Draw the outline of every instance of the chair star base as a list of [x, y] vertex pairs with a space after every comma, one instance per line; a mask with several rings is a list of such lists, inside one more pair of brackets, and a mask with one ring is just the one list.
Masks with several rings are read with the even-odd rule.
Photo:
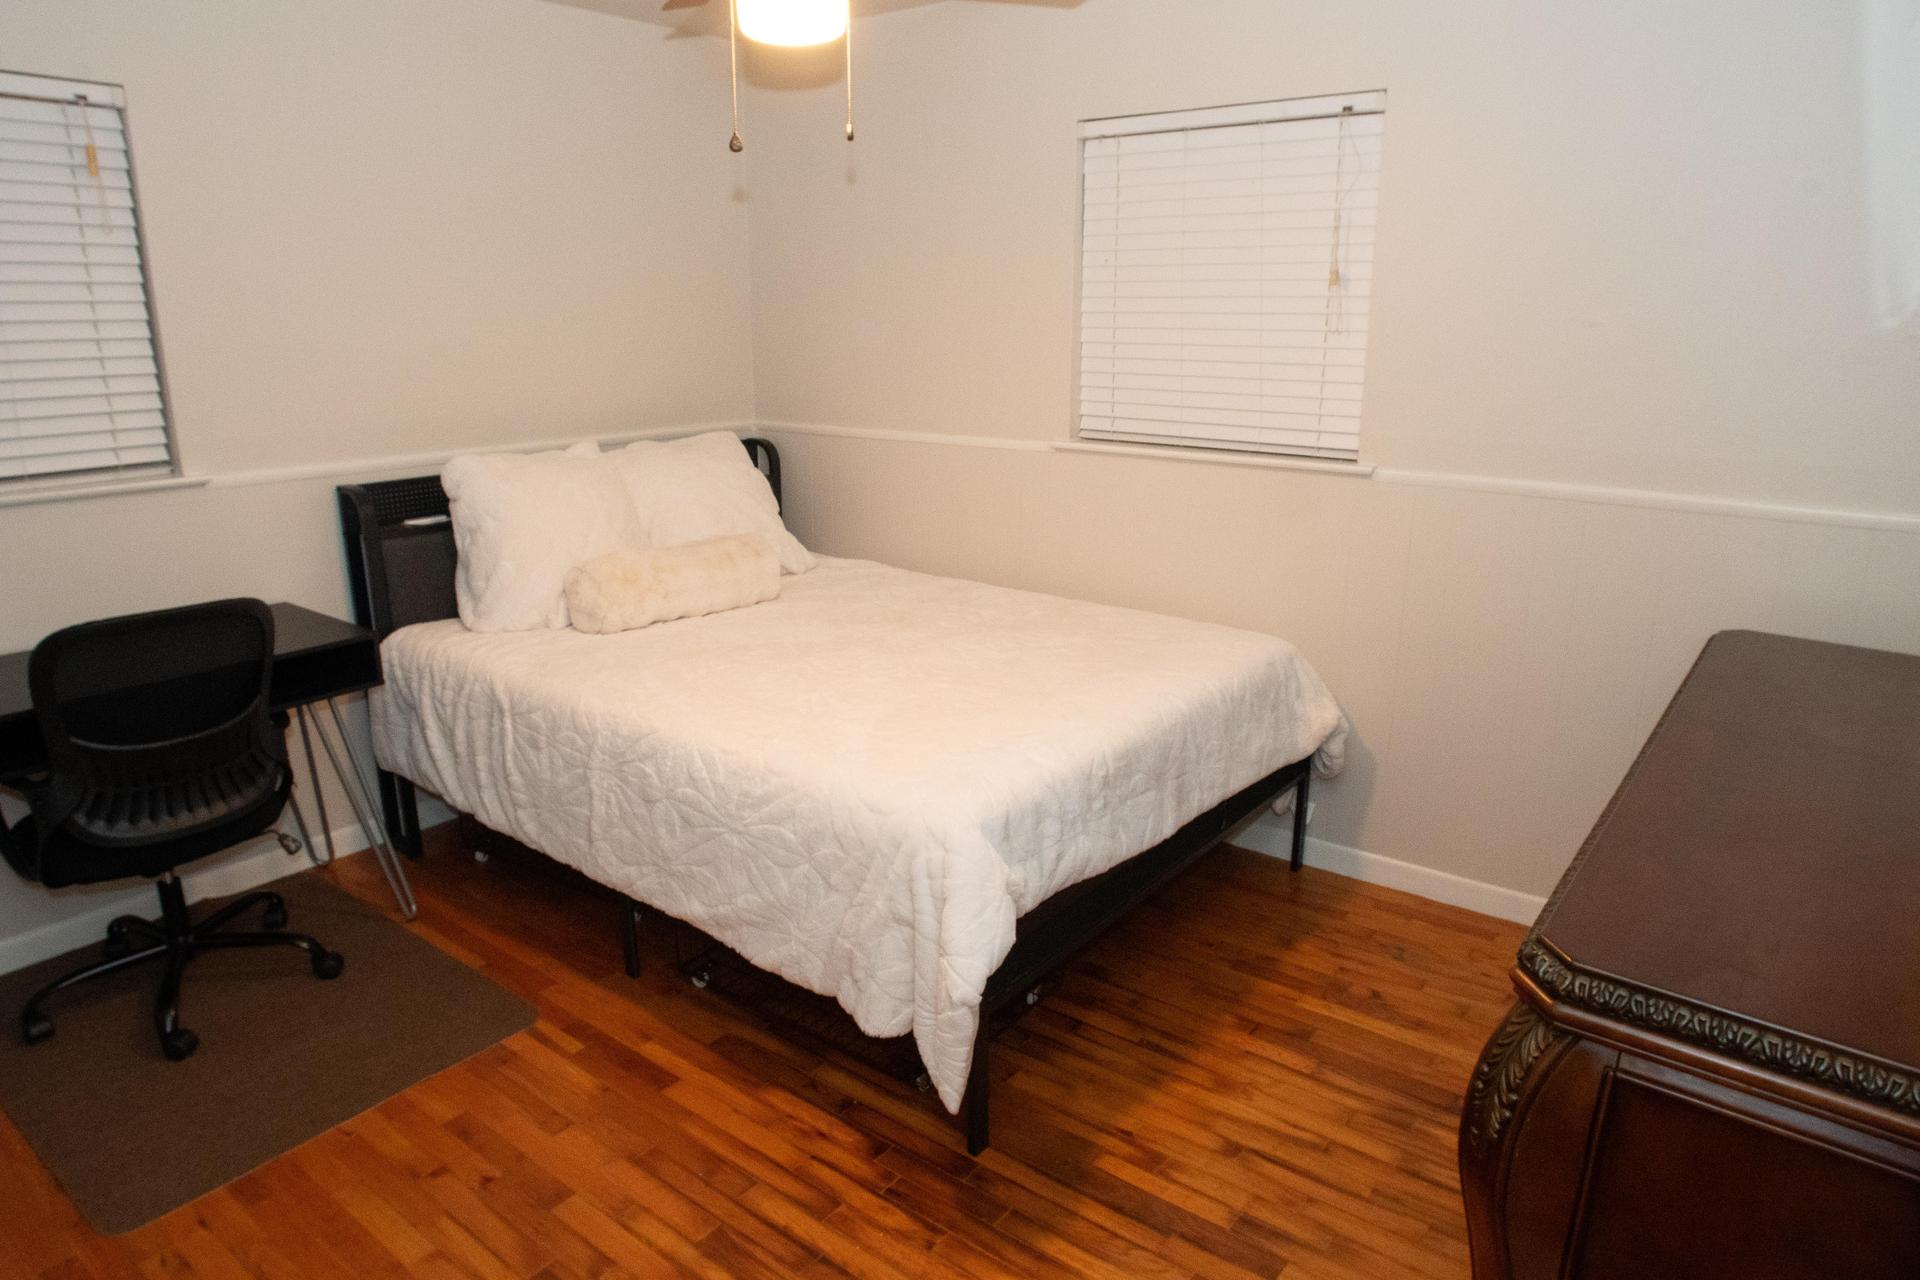
[[[152, 961], [164, 962], [163, 976], [154, 1002], [154, 1021], [163, 1052], [169, 1060], [180, 1061], [192, 1055], [199, 1043], [197, 1035], [180, 1024], [180, 987], [187, 963], [201, 952], [226, 948], [286, 946], [304, 950], [316, 979], [331, 980], [343, 973], [344, 958], [309, 935], [283, 932], [289, 916], [280, 894], [264, 891], [245, 894], [197, 922], [191, 920], [179, 879], [170, 873], [156, 882], [162, 910], [158, 922], [131, 915], [118, 917], [109, 924], [101, 961], [67, 974], [42, 988], [26, 1004], [21, 1015], [22, 1034], [28, 1045], [42, 1043], [54, 1034], [54, 1024], [43, 1008], [48, 999], [69, 987]], [[228, 929], [229, 925], [257, 907], [263, 909], [257, 930]]]

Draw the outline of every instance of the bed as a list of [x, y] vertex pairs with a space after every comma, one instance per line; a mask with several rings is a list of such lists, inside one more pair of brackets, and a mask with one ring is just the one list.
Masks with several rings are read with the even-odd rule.
[[[760, 967], [839, 1002], [867, 1036], [911, 1034], [932, 1085], [948, 1108], [963, 1113], [970, 1151], [987, 1146], [990, 1016], [1275, 798], [1294, 799], [1296, 865], [1310, 777], [1337, 769], [1346, 730], [1339, 709], [1308, 665], [1285, 642], [1253, 633], [832, 558], [786, 581], [776, 600], [605, 637], [565, 630], [471, 633], [455, 617], [446, 498], [432, 477], [340, 489], [357, 611], [381, 635], [385, 682], [372, 701], [386, 821], [404, 848], [418, 849], [417, 783], [480, 823], [718, 939]], [[745, 447], [778, 491], [779, 458], [770, 443], [749, 439]]]

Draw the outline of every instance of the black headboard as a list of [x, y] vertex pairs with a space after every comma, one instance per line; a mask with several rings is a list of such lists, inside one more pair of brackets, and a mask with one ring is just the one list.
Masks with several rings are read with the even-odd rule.
[[[383, 639], [398, 627], [457, 616], [454, 582], [456, 554], [447, 498], [437, 476], [423, 476], [337, 487], [355, 619]], [[779, 454], [773, 444], [758, 437], [742, 440], [754, 464], [767, 476], [777, 502], [782, 498]]]

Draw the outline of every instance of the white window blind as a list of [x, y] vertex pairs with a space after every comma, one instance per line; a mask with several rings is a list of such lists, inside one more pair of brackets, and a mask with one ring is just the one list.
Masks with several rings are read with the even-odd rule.
[[1371, 93], [1088, 121], [1081, 126], [1083, 191], [1077, 433], [1084, 438], [1357, 459], [1385, 94]]
[[172, 470], [173, 451], [143, 258], [122, 102], [117, 86], [0, 73], [0, 482], [78, 478], [104, 472], [135, 475]]

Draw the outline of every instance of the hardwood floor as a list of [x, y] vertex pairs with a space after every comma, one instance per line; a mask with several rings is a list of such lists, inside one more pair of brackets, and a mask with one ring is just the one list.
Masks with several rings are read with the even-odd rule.
[[[48, 1277], [438, 1276], [985, 1277], [1462, 1279], [1468, 1272], [1453, 1148], [1460, 1093], [1483, 1040], [1504, 1011], [1520, 927], [1235, 849], [1215, 853], [1072, 964], [1041, 1003], [995, 1045], [994, 1146], [976, 1162], [933, 1101], [842, 1058], [807, 1051], [676, 975], [659, 934], [646, 941], [641, 980], [621, 974], [614, 899], [543, 859], [527, 855], [472, 862], [447, 827], [429, 834], [433, 853], [415, 868], [423, 936], [538, 1004], [537, 1025], [142, 1229], [111, 1240], [92, 1234], [10, 1124], [0, 1118], [0, 1275]], [[389, 902], [370, 859], [352, 858], [325, 874], [370, 900]]]

